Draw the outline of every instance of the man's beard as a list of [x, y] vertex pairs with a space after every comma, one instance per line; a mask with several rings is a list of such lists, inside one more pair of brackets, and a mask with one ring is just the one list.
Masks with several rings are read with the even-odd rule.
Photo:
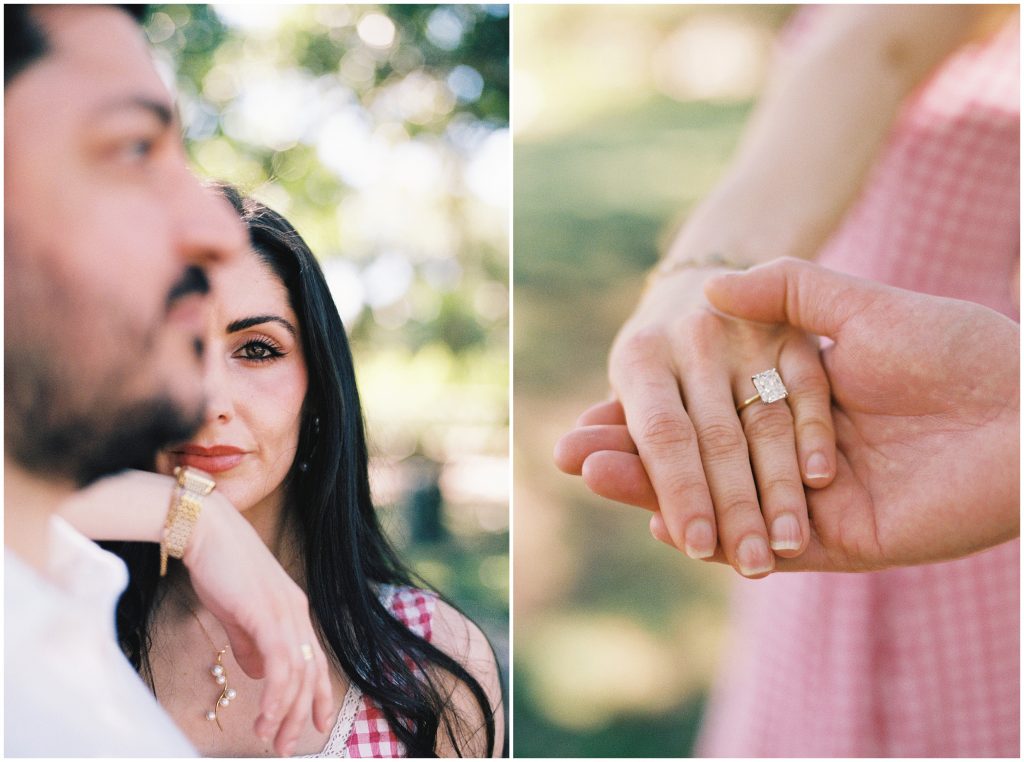
[[[145, 358], [157, 346], [158, 325], [144, 335], [130, 334], [109, 358], [101, 375], [76, 364], [76, 348], [54, 326], [70, 320], [70, 315], [26, 308], [20, 292], [10, 292], [12, 278], [5, 285], [7, 334], [5, 338], [5, 443], [9, 455], [24, 468], [48, 480], [70, 480], [81, 486], [126, 468], [152, 468], [158, 450], [171, 443], [188, 439], [203, 423], [203, 404], [197, 399], [192, 409], [159, 388], [131, 395], [124, 391], [137, 386], [138, 358]], [[35, 298], [30, 304], [63, 304], [62, 295], [52, 280], [22, 269], [13, 280]], [[167, 310], [189, 294], [207, 294], [210, 286], [201, 268], [188, 267], [167, 295]], [[192, 350], [195, 358], [202, 357], [202, 344], [197, 336]]]
[[[201, 408], [190, 414], [167, 396], [129, 403], [108, 400], [108, 404], [93, 407], [87, 414], [62, 414], [54, 407], [41, 408], [42, 399], [37, 396], [37, 404], [16, 413], [5, 405], [8, 424], [6, 445], [17, 462], [28, 470], [50, 478], [70, 479], [81, 486], [126, 468], [152, 469], [157, 451], [168, 444], [188, 439], [202, 424], [203, 416]], [[10, 427], [12, 413], [25, 423], [21, 427]], [[12, 429], [21, 428], [21, 436], [12, 436]]]

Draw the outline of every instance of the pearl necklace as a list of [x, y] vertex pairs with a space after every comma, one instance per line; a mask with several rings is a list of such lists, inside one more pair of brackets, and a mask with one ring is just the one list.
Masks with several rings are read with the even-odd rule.
[[228, 677], [222, 660], [229, 647], [228, 643], [218, 650], [205, 627], [194, 610], [186, 603], [189, 612], [197, 622], [204, 635], [217, 653], [215, 663], [211, 666], [209, 671], [214, 681], [222, 689], [213, 709], [206, 711], [205, 718], [209, 721], [216, 722], [219, 729], [223, 731], [219, 717], [219, 709], [228, 707], [237, 694], [234, 688], [228, 687], [227, 683]]

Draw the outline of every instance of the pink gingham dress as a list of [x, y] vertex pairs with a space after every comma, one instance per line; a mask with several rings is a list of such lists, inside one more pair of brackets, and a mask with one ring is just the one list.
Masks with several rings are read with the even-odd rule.
[[[379, 706], [375, 701], [364, 695], [354, 683], [350, 683], [337, 720], [327, 744], [321, 752], [310, 757], [383, 758], [405, 757], [405, 749], [392, 730]], [[432, 634], [431, 622], [438, 598], [431, 592], [409, 587], [383, 586], [380, 591], [381, 600], [393, 616], [411, 631], [430, 642]]]
[[[760, 581], [736, 580], [731, 638], [696, 751], [703, 756], [775, 756], [1020, 757], [1020, 546], [1017, 540], [958, 561], [864, 574], [777, 574]], [[1020, 320], [1013, 288], [1019, 277], [1020, 177], [1019, 116], [1019, 18], [1015, 14], [993, 38], [967, 46], [951, 57], [905, 105], [858, 201], [817, 260], [832, 268], [922, 292], [978, 302]]]

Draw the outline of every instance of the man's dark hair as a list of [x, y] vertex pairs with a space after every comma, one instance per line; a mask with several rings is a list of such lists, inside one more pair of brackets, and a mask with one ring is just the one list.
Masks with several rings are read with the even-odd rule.
[[[27, 4], [4, 4], [4, 25], [5, 29], [4, 46], [5, 59], [4, 66], [4, 82], [5, 88], [15, 77], [48, 52], [49, 46], [44, 30], [38, 22], [32, 18], [31, 13], [34, 6]], [[125, 11], [141, 24], [144, 20], [149, 6], [126, 4], [114, 6]]]

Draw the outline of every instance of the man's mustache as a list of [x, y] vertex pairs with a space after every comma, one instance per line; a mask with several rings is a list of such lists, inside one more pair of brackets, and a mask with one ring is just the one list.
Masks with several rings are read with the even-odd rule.
[[167, 310], [172, 309], [177, 301], [191, 294], [206, 295], [210, 290], [209, 282], [203, 269], [194, 265], [186, 268], [180, 280], [169, 291], [167, 299]]

